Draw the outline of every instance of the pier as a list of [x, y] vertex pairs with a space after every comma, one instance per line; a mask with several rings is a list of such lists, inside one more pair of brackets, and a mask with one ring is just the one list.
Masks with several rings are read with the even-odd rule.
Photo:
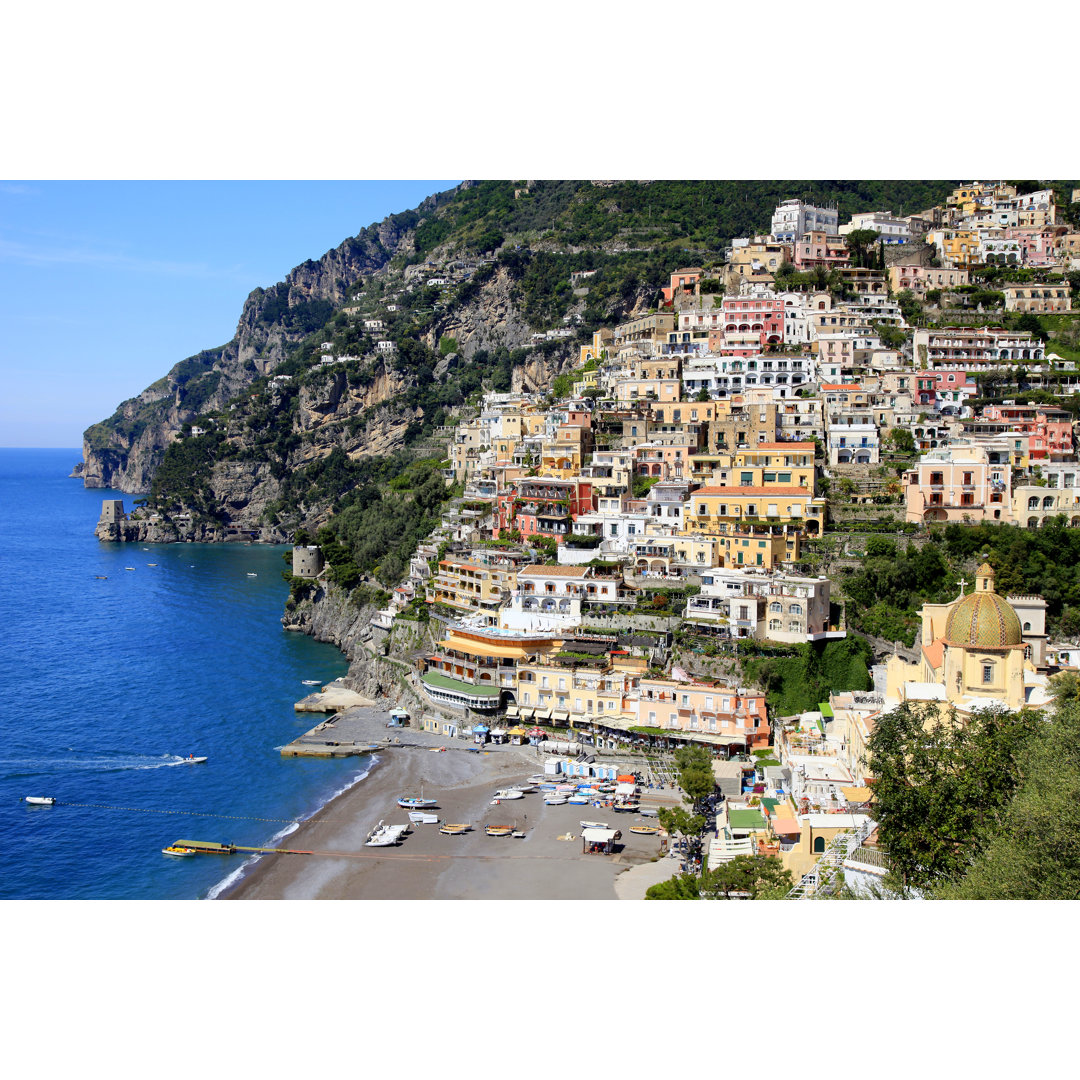
[[283, 757], [317, 757], [336, 758], [354, 756], [370, 753], [395, 745], [395, 739], [388, 734], [373, 741], [373, 731], [391, 731], [386, 726], [390, 718], [389, 712], [371, 707], [353, 707], [322, 722], [282, 748], [280, 752]]

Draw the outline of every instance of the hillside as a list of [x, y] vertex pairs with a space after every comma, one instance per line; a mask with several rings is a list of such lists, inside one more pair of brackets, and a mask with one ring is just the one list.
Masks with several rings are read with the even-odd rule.
[[[913, 210], [942, 200], [952, 185], [946, 182], [734, 181], [673, 182], [470, 181], [365, 230], [324, 255], [294, 268], [281, 283], [248, 296], [232, 341], [189, 358], [84, 434], [84, 483], [147, 493], [172, 534], [207, 541], [245, 532], [265, 540], [286, 541], [298, 526], [318, 527], [340, 508], [339, 499], [367, 479], [368, 462], [414, 459], [435, 431], [484, 388], [545, 390], [596, 328], [655, 305], [658, 283], [678, 265], [716, 265], [732, 236], [766, 231], [777, 200], [802, 194], [837, 203], [843, 214], [869, 209]], [[579, 270], [595, 271], [585, 288], [573, 288], [570, 275]]]

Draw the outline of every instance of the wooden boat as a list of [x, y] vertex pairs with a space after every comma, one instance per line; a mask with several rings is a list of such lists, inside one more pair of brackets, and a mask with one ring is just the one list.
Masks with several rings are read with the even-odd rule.
[[635, 825], [630, 827], [629, 832], [636, 835], [656, 835], [659, 831], [658, 827], [645, 825]]
[[466, 832], [471, 829], [471, 825], [463, 823], [458, 823], [454, 824], [446, 823], [440, 827], [439, 832], [448, 835], [458, 835]]
[[168, 855], [176, 857], [190, 857], [196, 855], [192, 849], [173, 845], [162, 849], [162, 853]]
[[56, 800], [54, 797], [38, 797], [28, 796], [24, 798], [27, 803], [37, 805], [46, 805], [51, 806], [55, 804]]
[[506, 825], [488, 825], [484, 828], [488, 836], [511, 836], [514, 830], [512, 826]]

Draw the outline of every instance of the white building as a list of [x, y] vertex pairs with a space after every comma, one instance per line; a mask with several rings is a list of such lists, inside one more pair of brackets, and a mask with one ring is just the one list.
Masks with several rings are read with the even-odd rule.
[[831, 208], [823, 208], [804, 203], [798, 199], [790, 199], [782, 202], [777, 208], [772, 217], [771, 234], [777, 241], [793, 241], [801, 239], [807, 233], [818, 231], [831, 235], [838, 235], [838, 210]]
[[911, 241], [911, 231], [909, 222], [905, 219], [895, 217], [883, 211], [853, 214], [849, 223], [839, 227], [838, 232], [843, 237], [856, 230], [873, 230], [879, 232], [881, 241], [889, 245], [907, 243]]

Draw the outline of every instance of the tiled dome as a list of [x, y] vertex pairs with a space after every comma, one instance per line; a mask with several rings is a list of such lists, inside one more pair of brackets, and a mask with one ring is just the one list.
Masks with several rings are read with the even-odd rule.
[[1000, 648], [1020, 644], [1022, 640], [1022, 628], [1017, 615], [1005, 600], [992, 591], [974, 592], [961, 600], [949, 615], [946, 623], [945, 638], [951, 645], [979, 648]]

